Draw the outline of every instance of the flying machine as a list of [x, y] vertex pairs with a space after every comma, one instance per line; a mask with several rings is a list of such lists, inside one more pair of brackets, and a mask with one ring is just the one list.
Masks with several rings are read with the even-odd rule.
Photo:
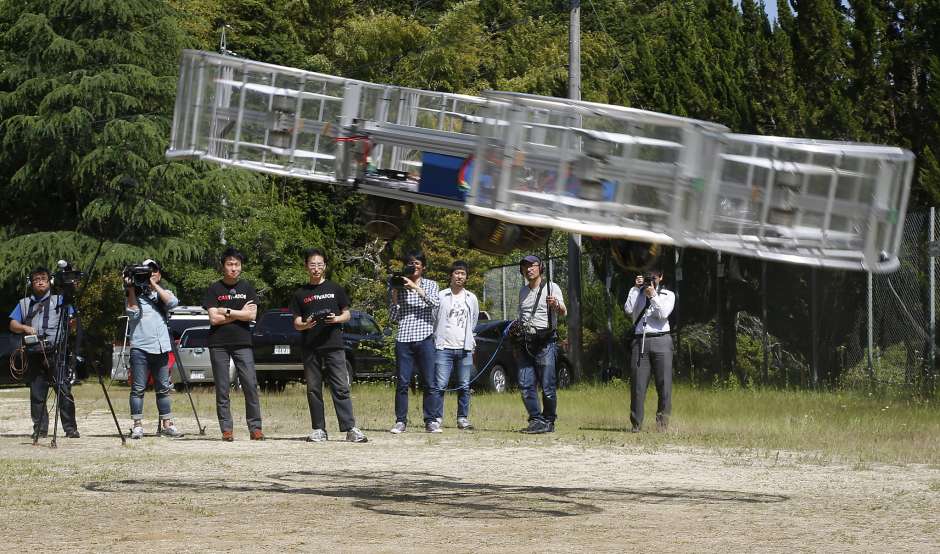
[[405, 226], [414, 203], [466, 211], [471, 246], [496, 254], [543, 245], [552, 229], [612, 239], [618, 252], [635, 243], [643, 244], [632, 264], [649, 264], [663, 245], [709, 249], [756, 258], [828, 268], [888, 272], [896, 269], [914, 164], [913, 154], [901, 148], [857, 143], [736, 134], [720, 124], [624, 107], [511, 92], [487, 91], [478, 96], [443, 93], [348, 79], [208, 52], [183, 51], [168, 159], [196, 158], [248, 170], [349, 186], [367, 195], [362, 211], [367, 231], [390, 240]]

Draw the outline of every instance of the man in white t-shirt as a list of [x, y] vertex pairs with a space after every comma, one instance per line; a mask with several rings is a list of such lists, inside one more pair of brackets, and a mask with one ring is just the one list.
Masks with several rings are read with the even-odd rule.
[[[469, 269], [467, 262], [458, 260], [452, 264], [450, 276], [450, 287], [439, 292], [440, 305], [434, 331], [436, 352], [435, 381], [432, 388], [434, 396], [434, 414], [438, 421], [442, 421], [444, 404], [443, 394], [447, 387], [453, 370], [457, 369], [457, 384], [456, 389], [458, 393], [457, 416], [457, 429], [467, 430], [472, 428], [469, 418], [470, 396], [469, 382], [473, 367], [473, 354], [475, 343], [473, 332], [478, 320], [479, 312], [479, 303], [474, 293], [464, 288], [468, 277]], [[436, 426], [434, 432], [440, 432], [440, 426]]]

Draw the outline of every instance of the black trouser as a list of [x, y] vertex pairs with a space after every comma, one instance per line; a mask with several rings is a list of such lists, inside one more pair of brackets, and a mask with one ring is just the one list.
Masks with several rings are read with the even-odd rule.
[[631, 383], [631, 422], [634, 427], [641, 427], [644, 417], [644, 403], [652, 370], [658, 397], [656, 420], [658, 425], [663, 426], [667, 425], [671, 410], [673, 343], [671, 335], [664, 335], [653, 337], [647, 336], [641, 350], [641, 336], [637, 335], [632, 342], [631, 363], [632, 378]]
[[238, 377], [244, 394], [247, 425], [250, 431], [262, 429], [261, 413], [255, 366], [251, 346], [222, 346], [218, 347], [210, 347], [210, 358], [215, 386], [217, 414], [222, 432], [234, 430], [230, 407], [230, 395], [231, 385], [229, 371], [230, 360], [234, 362]]
[[41, 353], [27, 354], [27, 372], [26, 376], [30, 387], [30, 403], [34, 434], [47, 434], [49, 426], [47, 403], [48, 391], [51, 384], [57, 392], [60, 409], [60, 417], [64, 432], [69, 433], [77, 431], [77, 427], [74, 398], [71, 392], [71, 385], [67, 371], [62, 377], [62, 386], [56, 386], [55, 354], [50, 352], [44, 355]]
[[345, 351], [341, 349], [319, 351], [311, 349], [303, 349], [303, 361], [307, 392], [307, 396], [313, 429], [325, 429], [325, 418], [323, 396], [323, 382], [325, 374], [329, 383], [334, 407], [339, 425], [340, 431], [347, 431], [355, 426], [349, 387], [349, 378], [346, 364]]

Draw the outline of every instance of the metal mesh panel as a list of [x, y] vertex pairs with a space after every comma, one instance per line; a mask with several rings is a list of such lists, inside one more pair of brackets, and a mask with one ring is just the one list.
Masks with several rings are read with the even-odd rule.
[[[524, 280], [518, 269], [518, 265], [509, 265], [489, 269], [484, 276], [483, 302], [489, 312], [491, 319], [515, 319], [518, 314], [518, 299], [520, 287], [524, 284]], [[552, 258], [549, 263], [550, 273], [552, 281], [560, 286], [563, 292], [567, 290], [568, 275], [566, 258]]]

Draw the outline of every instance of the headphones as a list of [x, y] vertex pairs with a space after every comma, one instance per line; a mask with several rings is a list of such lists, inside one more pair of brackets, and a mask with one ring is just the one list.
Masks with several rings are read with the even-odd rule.
[[47, 268], [43, 267], [36, 267], [27, 274], [26, 281], [26, 286], [32, 286], [33, 282], [33, 276], [43, 273], [47, 275], [50, 287], [54, 285], [54, 276]]
[[[539, 275], [543, 277], [546, 273], [546, 266], [544, 260], [543, 262], [539, 256], [531, 255], [525, 257], [534, 257], [539, 265]], [[519, 272], [525, 279], [526, 275], [525, 269], [523, 266], [524, 263], [527, 267], [537, 262], [530, 262], [523, 258], [519, 263]]]

